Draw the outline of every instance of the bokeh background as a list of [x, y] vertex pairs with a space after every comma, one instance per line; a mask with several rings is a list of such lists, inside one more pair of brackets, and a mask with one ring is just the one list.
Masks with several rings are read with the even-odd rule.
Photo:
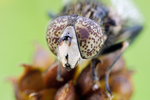
[[[45, 38], [45, 32], [47, 24], [49, 19], [46, 13], [50, 10], [55, 12], [56, 13], [61, 9], [62, 5], [62, 0], [0, 0], [0, 100], [15, 100], [14, 98], [13, 89], [12, 85], [8, 82], [6, 80], [7, 77], [12, 76], [18, 76], [22, 72], [23, 68], [18, 66], [21, 63], [25, 63], [30, 64], [32, 60], [32, 56], [34, 51], [34, 43], [37, 42], [41, 44], [44, 48], [48, 50], [48, 49]], [[150, 27], [150, 1], [148, 0], [134, 0], [135, 3], [143, 14], [145, 21], [144, 29], [141, 34], [136, 40], [133, 44], [124, 54], [127, 64], [130, 68], [130, 69], [134, 69], [136, 71], [133, 77], [134, 82], [135, 86], [135, 91], [133, 96], [131, 100], [150, 100]]]

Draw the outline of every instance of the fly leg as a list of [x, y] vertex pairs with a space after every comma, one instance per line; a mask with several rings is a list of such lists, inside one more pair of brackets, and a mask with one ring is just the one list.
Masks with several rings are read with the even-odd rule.
[[109, 67], [106, 72], [105, 81], [105, 86], [108, 93], [107, 93], [109, 98], [111, 99], [109, 100], [112, 100], [113, 96], [113, 95], [110, 89], [109, 84], [109, 75], [114, 65], [118, 60], [126, 49], [129, 45], [129, 42], [126, 41], [121, 43], [122, 45], [122, 47], [119, 51], [119, 53], [113, 62]]
[[57, 81], [63, 81], [63, 78], [61, 76], [61, 63], [59, 62], [57, 69], [57, 79], [56, 77]]
[[100, 86], [99, 77], [98, 77], [96, 72], [95, 69], [98, 63], [101, 63], [101, 60], [94, 58], [96, 59], [92, 59], [92, 69], [91, 67], [92, 71], [92, 76], [94, 84], [93, 89], [94, 90], [98, 89]]
[[[59, 61], [58, 65], [57, 70], [57, 78], [56, 76], [57, 81], [63, 81], [63, 78], [61, 76], [61, 63]], [[43, 72], [43, 76], [48, 72], [51, 66], [50, 66]], [[54, 64], [58, 62], [56, 59], [54, 63]]]
[[[108, 53], [112, 53], [118, 50], [120, 51], [120, 54], [116, 57], [114, 61], [109, 67], [106, 72], [105, 81], [105, 83], [106, 89], [110, 98], [110, 100], [113, 96], [109, 87], [109, 81], [108, 83], [109, 77], [109, 75], [113, 67], [113, 66], [117, 61], [126, 49], [128, 46], [128, 45], [132, 44], [132, 43], [139, 34], [143, 28], [141, 25], [136, 25], [128, 28], [124, 28], [121, 34], [120, 35], [119, 37], [118, 35], [117, 41], [121, 42], [117, 44], [116, 44], [104, 49], [101, 53], [101, 55], [108, 54]], [[122, 42], [123, 41], [125, 42]]]

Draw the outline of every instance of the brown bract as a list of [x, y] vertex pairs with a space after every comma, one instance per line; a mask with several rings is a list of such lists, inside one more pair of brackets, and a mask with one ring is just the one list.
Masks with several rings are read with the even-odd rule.
[[108, 98], [104, 90], [100, 89], [99, 89], [95, 91], [91, 94], [86, 97], [85, 100], [108, 100]]
[[131, 78], [132, 72], [133, 71], [127, 71], [117, 74], [114, 75], [110, 77], [110, 87], [112, 91], [113, 91], [115, 96], [114, 96], [116, 100], [121, 100], [119, 99], [126, 100], [130, 100], [130, 96], [131, 97], [133, 93], [133, 88], [134, 90], [133, 85], [133, 83]]
[[32, 93], [28, 96], [32, 99], [35, 100], [53, 100], [56, 93], [56, 89], [55, 88], [52, 88], [48, 89], [43, 89], [43, 90], [36, 93]]
[[56, 95], [54, 100], [78, 100], [79, 99], [76, 92], [75, 87], [72, 81], [70, 81], [67, 83], [57, 91]]
[[31, 65], [38, 67], [45, 68], [45, 69], [49, 67], [54, 61], [55, 60], [50, 53], [50, 52], [47, 51], [43, 49], [40, 45], [36, 44], [35, 48], [36, 50], [35, 54], [33, 56], [33, 64]]
[[42, 81], [43, 81], [43, 79], [41, 75], [42, 73], [42, 71], [38, 68], [32, 67], [34, 66], [26, 65], [24, 63], [23, 68], [24, 66], [24, 72], [20, 78], [18, 80], [19, 89], [22, 91], [36, 92], [42, 90], [44, 87], [44, 85]]
[[53, 64], [43, 76], [43, 81], [46, 89], [47, 88], [55, 88], [53, 87], [58, 88], [64, 84], [66, 83], [64, 82], [66, 82], [72, 78], [74, 73], [74, 70], [70, 71], [68, 71], [64, 68], [61, 66], [61, 76], [63, 79], [63, 81], [59, 81], [55, 78], [57, 78], [57, 71], [58, 63], [54, 63], [56, 64]]

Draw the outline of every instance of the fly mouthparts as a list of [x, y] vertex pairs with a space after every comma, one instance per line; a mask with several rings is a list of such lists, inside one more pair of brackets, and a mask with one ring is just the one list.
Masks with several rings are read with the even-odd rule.
[[67, 67], [65, 67], [67, 71], [71, 71], [71, 67], [69, 63], [66, 63], [65, 66]]

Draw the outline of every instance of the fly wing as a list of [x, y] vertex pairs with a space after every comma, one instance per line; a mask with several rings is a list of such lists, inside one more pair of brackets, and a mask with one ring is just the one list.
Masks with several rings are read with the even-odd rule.
[[137, 37], [139, 33], [140, 33], [143, 28], [143, 24], [144, 20], [142, 15], [139, 10], [133, 2], [132, 0], [111, 0], [112, 4], [115, 8], [117, 12], [120, 16], [125, 22], [125, 24], [121, 32], [122, 32], [116, 39], [117, 43], [118, 42], [126, 40], [128, 40], [131, 44], [135, 38], [136, 37]]
[[70, 0], [62, 0], [63, 5], [66, 5], [72, 1]]
[[116, 36], [115, 43], [118, 42], [116, 43], [127, 40], [131, 43], [140, 32], [142, 30], [143, 26], [143, 21], [144, 23], [143, 17], [139, 10], [133, 2], [132, 0], [110, 0], [112, 4], [112, 5], [115, 9], [117, 13], [123, 21], [122, 29], [119, 34], [120, 35]]
[[62, 0], [62, 2], [64, 6], [70, 3], [74, 3], [80, 1], [84, 1], [82, 0]]
[[[140, 13], [138, 9], [132, 1], [133, 0], [110, 0], [110, 1], [112, 5], [114, 10], [115, 10], [116, 14], [113, 14], [116, 16], [109, 16], [113, 19], [117, 19], [114, 21], [122, 24], [118, 24], [112, 28], [115, 30], [118, 29], [120, 30], [118, 31], [114, 34], [111, 35], [107, 34], [109, 35], [107, 40], [105, 44], [108, 45], [102, 50], [101, 54], [105, 54], [111, 52], [112, 52], [118, 49], [118, 45], [120, 45], [123, 41], [127, 41], [131, 44], [140, 33], [143, 28], [143, 22], [144, 22], [142, 14]], [[118, 14], [119, 16], [119, 17], [117, 16]], [[111, 14], [111, 9], [110, 12]], [[119, 25], [119, 29], [118, 27]], [[112, 31], [111, 32], [112, 34]]]
[[119, 14], [122, 19], [127, 21], [127, 24], [131, 25], [136, 24], [142, 24], [143, 22], [143, 17], [141, 13], [140, 13], [138, 9], [135, 5], [132, 0], [110, 0], [113, 6], [116, 10], [118, 14]]

